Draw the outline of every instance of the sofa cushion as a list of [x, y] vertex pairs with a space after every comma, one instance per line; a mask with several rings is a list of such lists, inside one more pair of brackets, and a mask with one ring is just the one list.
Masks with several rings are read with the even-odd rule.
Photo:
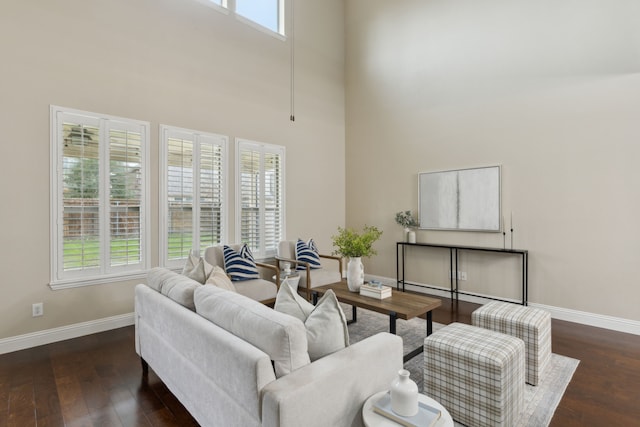
[[217, 266], [215, 266], [209, 276], [205, 284], [210, 284], [230, 291], [237, 292], [236, 288], [223, 269]]
[[288, 314], [303, 321], [307, 332], [308, 349], [310, 360], [314, 361], [334, 352], [349, 346], [349, 338], [346, 318], [338, 302], [334, 292], [330, 290], [324, 294], [315, 306], [310, 303], [293, 291], [290, 286], [281, 286], [274, 306], [275, 310]]
[[195, 310], [194, 299], [194, 292], [196, 288], [201, 287], [201, 283], [187, 277], [162, 267], [155, 267], [148, 272], [147, 277], [147, 282], [148, 286], [173, 300], [174, 301], [192, 310]]
[[224, 263], [226, 271], [233, 281], [237, 281], [255, 279], [260, 278], [259, 273], [252, 254], [250, 250], [245, 243], [238, 252], [226, 245], [223, 247]]
[[251, 280], [246, 280], [233, 282], [236, 291], [240, 294], [256, 301], [260, 301], [271, 300], [275, 298], [278, 290], [275, 283], [262, 279], [255, 279]]
[[[298, 239], [296, 243], [296, 260], [308, 263], [311, 269], [318, 269], [322, 267], [321, 264], [317, 248], [313, 239], [309, 239], [307, 243], [300, 239]], [[306, 270], [306, 264], [298, 264], [296, 268], [298, 270]]]
[[268, 355], [274, 363], [276, 377], [280, 377], [310, 363], [309, 355], [307, 351], [307, 336], [304, 326], [300, 320], [288, 315], [276, 311], [260, 303], [236, 293], [231, 292], [212, 286], [204, 286], [197, 289], [195, 293], [195, 300], [196, 312], [213, 323], [255, 346]]

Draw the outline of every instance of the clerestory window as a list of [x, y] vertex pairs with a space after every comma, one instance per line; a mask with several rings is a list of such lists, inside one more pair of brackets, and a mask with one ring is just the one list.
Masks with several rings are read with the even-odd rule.
[[212, 6], [220, 11], [230, 11], [247, 22], [253, 24], [260, 28], [266, 29], [281, 36], [285, 36], [284, 10], [285, 4], [285, 0], [198, 0]]
[[284, 35], [284, 0], [235, 0], [235, 10], [236, 14], [246, 18], [276, 33]]

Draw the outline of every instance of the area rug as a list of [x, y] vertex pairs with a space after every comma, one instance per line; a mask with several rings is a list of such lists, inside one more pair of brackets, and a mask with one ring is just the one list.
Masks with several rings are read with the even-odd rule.
[[[550, 364], [539, 386], [526, 385], [525, 396], [525, 408], [520, 423], [516, 427], [543, 427], [548, 426], [559, 403], [580, 361], [553, 353]], [[358, 322], [349, 325], [350, 342], [353, 343], [382, 331], [388, 331], [389, 325], [388, 316], [362, 309], [358, 309]], [[396, 330], [397, 334], [403, 338], [405, 354], [423, 344], [426, 333], [426, 320], [419, 318], [415, 318], [408, 321], [398, 320]], [[404, 364], [405, 369], [410, 371], [412, 379], [417, 383], [419, 390], [423, 391], [423, 355], [419, 354]], [[349, 319], [351, 312], [351, 307], [343, 304], [342, 308]], [[434, 332], [445, 325], [434, 323], [433, 326]], [[457, 422], [455, 426], [462, 426]]]

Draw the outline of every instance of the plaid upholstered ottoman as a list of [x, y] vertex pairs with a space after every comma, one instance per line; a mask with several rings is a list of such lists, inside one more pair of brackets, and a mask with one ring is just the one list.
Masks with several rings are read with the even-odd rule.
[[455, 420], [468, 426], [481, 427], [510, 426], [515, 425], [524, 404], [525, 378], [524, 342], [520, 339], [489, 330], [459, 323], [453, 323], [426, 337], [424, 343], [424, 371], [423, 392], [443, 405], [450, 413]]
[[525, 342], [526, 354], [526, 382], [533, 385], [538, 385], [541, 377], [551, 358], [551, 318], [549, 313], [540, 309], [501, 302], [491, 302], [479, 308], [472, 313], [472, 325], [518, 337]]

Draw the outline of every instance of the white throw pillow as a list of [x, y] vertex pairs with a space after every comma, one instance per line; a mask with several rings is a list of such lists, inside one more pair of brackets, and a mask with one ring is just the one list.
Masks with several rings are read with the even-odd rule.
[[308, 349], [310, 360], [314, 361], [349, 346], [349, 338], [346, 318], [338, 302], [334, 292], [330, 290], [324, 294], [315, 307], [301, 297], [288, 286], [281, 286], [278, 293], [274, 307], [275, 310], [288, 314], [303, 321], [307, 332]]
[[209, 276], [213, 269], [214, 268], [201, 257], [194, 256], [191, 250], [182, 271], [182, 275], [186, 276], [202, 284], [206, 282]]
[[281, 286], [276, 296], [276, 300], [273, 308], [277, 311], [288, 314], [299, 319], [304, 323], [315, 308], [315, 306], [300, 296], [289, 286]]
[[232, 282], [226, 274], [224, 270], [218, 266], [215, 266], [209, 276], [205, 284], [209, 284], [217, 286], [217, 287], [235, 292], [238, 292]]

